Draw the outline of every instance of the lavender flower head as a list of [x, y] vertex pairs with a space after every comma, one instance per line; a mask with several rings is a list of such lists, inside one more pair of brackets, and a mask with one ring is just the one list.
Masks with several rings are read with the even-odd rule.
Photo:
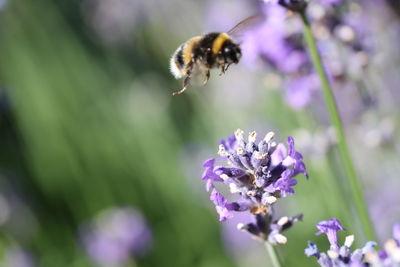
[[354, 240], [354, 235], [350, 235], [346, 237], [345, 241], [343, 246], [340, 246], [338, 242], [337, 235], [338, 231], [345, 230], [341, 224], [340, 221], [335, 218], [331, 218], [330, 220], [318, 222], [316, 226], [320, 231], [315, 234], [319, 235], [322, 234], [326, 234], [330, 243], [330, 249], [326, 253], [318, 251], [317, 245], [309, 241], [308, 246], [305, 250], [305, 254], [309, 257], [313, 256], [317, 258], [319, 264], [323, 267], [335, 267], [333, 266], [344, 267], [348, 266], [351, 267], [357, 267], [368, 266], [366, 260], [366, 255], [372, 251], [376, 245], [376, 243], [371, 241], [366, 243], [363, 248], [354, 250], [355, 251], [351, 252], [350, 248]]
[[116, 208], [104, 211], [97, 216], [92, 222], [82, 228], [82, 238], [83, 244], [90, 258], [100, 266], [122, 266], [128, 262], [132, 256], [142, 255], [148, 251], [151, 245], [152, 237], [151, 233], [142, 215], [136, 210], [129, 208]]
[[[210, 199], [215, 205], [220, 221], [224, 221], [233, 217], [235, 212], [250, 212], [255, 218], [255, 223], [239, 224], [238, 228], [247, 232], [263, 240], [268, 240], [271, 244], [286, 243], [286, 237], [280, 233], [291, 227], [293, 223], [301, 219], [302, 214], [292, 217], [283, 217], [276, 220], [273, 215], [273, 204], [280, 198], [294, 194], [293, 188], [298, 182], [293, 178], [301, 173], [308, 177], [302, 155], [295, 150], [294, 139], [288, 136], [288, 151], [282, 143], [278, 144], [273, 141], [274, 133], [270, 131], [262, 141], [256, 142], [256, 132], [251, 132], [245, 141], [243, 130], [238, 129], [233, 136], [229, 136], [227, 140], [222, 140], [219, 146], [219, 162], [224, 162], [228, 164], [216, 165], [216, 159], [212, 158], [205, 161], [203, 165], [205, 169], [202, 178], [206, 183], [206, 190], [211, 192]], [[231, 192], [230, 201], [215, 187], [219, 184], [225, 185]]]

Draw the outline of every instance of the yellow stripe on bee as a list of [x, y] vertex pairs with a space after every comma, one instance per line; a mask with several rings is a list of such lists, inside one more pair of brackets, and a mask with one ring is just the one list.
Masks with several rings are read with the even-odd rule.
[[222, 33], [217, 36], [212, 45], [212, 51], [214, 54], [218, 54], [218, 53], [221, 49], [225, 41], [230, 39], [230, 38], [227, 33]]
[[185, 45], [183, 49], [183, 55], [184, 63], [187, 64], [192, 60], [193, 47], [202, 39], [202, 36], [197, 36], [188, 40]]

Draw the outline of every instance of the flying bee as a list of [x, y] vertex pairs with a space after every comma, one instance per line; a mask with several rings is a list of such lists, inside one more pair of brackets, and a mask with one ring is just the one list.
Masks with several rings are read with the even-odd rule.
[[242, 55], [240, 45], [233, 40], [233, 35], [238, 33], [238, 31], [261, 19], [261, 15], [254, 15], [240, 22], [228, 32], [214, 32], [194, 37], [190, 39], [178, 47], [178, 48], [174, 53], [170, 61], [170, 68], [171, 72], [176, 79], [184, 78], [183, 87], [180, 91], [174, 92], [172, 96], [182, 94], [188, 87], [193, 77], [204, 76], [203, 86], [207, 83], [210, 77], [210, 69], [217, 68], [221, 70], [220, 75], [224, 74], [230, 65], [238, 63]]

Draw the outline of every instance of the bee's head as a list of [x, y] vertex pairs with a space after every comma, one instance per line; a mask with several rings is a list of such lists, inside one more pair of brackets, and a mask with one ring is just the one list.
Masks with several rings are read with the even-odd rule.
[[230, 64], [233, 63], [238, 63], [241, 57], [241, 51], [240, 46], [230, 41], [227, 41], [222, 48], [222, 55], [226, 63]]

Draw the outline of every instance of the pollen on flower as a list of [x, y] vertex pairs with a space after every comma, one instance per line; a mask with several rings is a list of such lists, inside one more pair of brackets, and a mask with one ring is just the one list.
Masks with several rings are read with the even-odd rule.
[[336, 251], [330, 250], [327, 251], [328, 256], [332, 259], [335, 259], [339, 257], [339, 255]]
[[285, 244], [287, 243], [287, 239], [284, 235], [278, 234], [274, 236], [276, 237], [275, 238], [277, 242], [277, 243], [281, 244]]
[[272, 204], [276, 202], [277, 200], [278, 199], [274, 196], [269, 196], [265, 198], [265, 202], [268, 204]]
[[243, 136], [244, 134], [243, 130], [239, 129], [237, 129], [234, 134], [236, 138], [238, 141], [243, 140]]
[[237, 229], [240, 230], [244, 230], [245, 226], [246, 225], [242, 223], [238, 223], [237, 225]]
[[267, 153], [261, 153], [257, 151], [257, 152], [254, 153], [254, 157], [257, 159], [262, 160], [260, 159], [265, 159], [269, 156], [268, 155]]
[[253, 197], [257, 194], [256, 193], [255, 191], [249, 191], [245, 194], [247, 194], [247, 196]]
[[368, 262], [372, 263], [377, 264], [378, 261], [379, 263], [379, 258], [377, 254], [373, 252], [369, 252], [365, 254], [365, 260]]
[[236, 150], [237, 154], [240, 155], [244, 155], [245, 154], [245, 150], [241, 147], [238, 147]]
[[397, 246], [396, 241], [393, 239], [391, 239], [387, 241], [384, 246], [385, 250], [389, 252], [396, 248]]
[[350, 236], [346, 236], [344, 245], [349, 248], [350, 248], [354, 241], [354, 235], [348, 235]]
[[280, 218], [277, 223], [278, 225], [282, 226], [286, 224], [289, 220], [290, 219], [286, 216], [285, 216], [281, 218]]
[[268, 208], [265, 206], [253, 206], [252, 208], [251, 206], [250, 212], [255, 215], [259, 214], [266, 213], [268, 212]]
[[230, 177], [226, 174], [221, 174], [220, 177], [221, 178], [225, 181], [229, 180]]
[[268, 132], [264, 138], [265, 143], [266, 142], [269, 142], [274, 138], [275, 134], [275, 133], [271, 131], [272, 132]]
[[225, 147], [222, 143], [221, 145], [220, 143], [218, 151], [218, 155], [224, 157], [229, 155], [225, 149]]
[[254, 131], [253, 131], [249, 133], [248, 140], [250, 143], [254, 143], [256, 140], [257, 133]]
[[393, 250], [390, 256], [392, 257], [395, 262], [400, 263], [400, 248], [397, 247], [397, 248]]
[[239, 193], [241, 192], [238, 186], [234, 183], [230, 183], [229, 185], [230, 191], [232, 194]]
[[286, 166], [292, 166], [294, 164], [295, 160], [293, 158], [289, 157], [286, 158], [286, 159], [281, 162]]

